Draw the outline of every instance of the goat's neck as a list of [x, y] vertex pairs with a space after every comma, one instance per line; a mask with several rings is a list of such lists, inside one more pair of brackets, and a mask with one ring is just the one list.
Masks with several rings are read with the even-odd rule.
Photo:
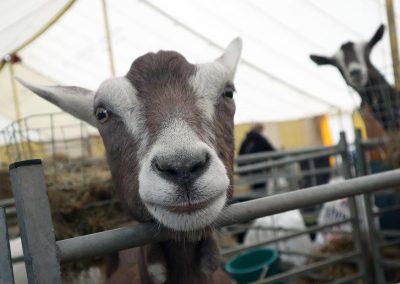
[[362, 103], [361, 107], [369, 106], [371, 109], [375, 118], [377, 119], [385, 129], [393, 129], [396, 125], [396, 117], [397, 109], [399, 109], [399, 103], [396, 90], [389, 84], [385, 78], [375, 67], [371, 65], [368, 71], [368, 81], [365, 87], [357, 90], [362, 99]]
[[361, 89], [357, 90], [361, 97], [364, 103], [371, 104], [374, 97], [380, 97], [384, 95], [389, 96], [395, 92], [394, 88], [389, 84], [385, 78], [374, 66], [370, 66], [368, 73], [368, 81], [365, 87]]
[[161, 270], [165, 271], [165, 275], [166, 281], [161, 283], [213, 283], [213, 273], [218, 269], [219, 263], [219, 252], [217, 244], [213, 236], [200, 241], [168, 241], [156, 244], [149, 245], [141, 248], [142, 266], [142, 270], [147, 271], [146, 275], [141, 276], [147, 278], [154, 283], [154, 279], [162, 278], [162, 275], [153, 275]]

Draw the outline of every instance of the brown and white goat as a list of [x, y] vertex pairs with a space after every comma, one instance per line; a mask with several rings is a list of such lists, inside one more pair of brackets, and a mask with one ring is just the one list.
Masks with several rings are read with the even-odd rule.
[[384, 32], [384, 27], [382, 24], [369, 41], [356, 43], [352, 42], [344, 43], [336, 53], [330, 57], [315, 55], [309, 57], [318, 65], [331, 65], [336, 67], [344, 78], [345, 82], [355, 90], [360, 96], [362, 101], [361, 106], [362, 114], [370, 137], [377, 137], [377, 135], [382, 135], [386, 131], [399, 130], [400, 112], [400, 98], [398, 92], [389, 84], [385, 78], [372, 63], [370, 59], [370, 55], [375, 45], [382, 39]]
[[120, 252], [118, 268], [109, 279], [109, 283], [222, 283], [231, 281], [219, 269], [219, 253], [217, 244], [212, 235], [212, 226], [232, 194], [233, 172], [233, 119], [235, 111], [233, 79], [240, 56], [242, 44], [240, 39], [234, 39], [221, 56], [211, 63], [192, 65], [179, 53], [171, 51], [162, 51], [146, 54], [136, 59], [125, 76], [104, 81], [96, 92], [78, 87], [46, 86], [35, 86], [20, 80], [22, 84], [40, 96], [80, 119], [96, 127], [100, 133], [104, 143], [113, 180], [120, 200], [132, 217], [141, 222], [154, 221], [178, 233], [178, 239]]

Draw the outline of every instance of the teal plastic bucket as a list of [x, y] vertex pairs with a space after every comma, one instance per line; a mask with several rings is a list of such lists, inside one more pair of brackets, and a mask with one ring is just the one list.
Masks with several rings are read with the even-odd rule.
[[278, 251], [273, 249], [264, 247], [265, 248], [259, 248], [252, 250], [247, 251], [235, 257], [230, 259], [225, 265], [225, 269], [230, 275], [238, 283], [245, 283], [257, 281], [261, 276], [264, 270], [268, 268], [267, 276], [271, 276], [279, 273], [279, 255]]

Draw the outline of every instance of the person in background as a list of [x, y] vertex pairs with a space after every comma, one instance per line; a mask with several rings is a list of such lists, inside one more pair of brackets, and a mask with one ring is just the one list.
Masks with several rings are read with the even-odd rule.
[[259, 123], [254, 125], [252, 129], [248, 132], [245, 139], [240, 146], [239, 155], [254, 153], [261, 152], [272, 151], [276, 150], [275, 149], [267, 139], [262, 134], [264, 128], [262, 124]]
[[[253, 128], [247, 133], [246, 137], [242, 143], [239, 150], [239, 155], [254, 153], [271, 151], [275, 151], [275, 149], [272, 145], [267, 139], [267, 138], [262, 135], [264, 128], [262, 124], [258, 123], [253, 126]], [[265, 189], [265, 182], [261, 183], [253, 184], [252, 187], [254, 190], [261, 189]]]
[[[262, 134], [264, 129], [263, 125], [258, 123], [254, 125], [252, 129], [247, 133], [246, 137], [242, 143], [239, 150], [239, 155], [241, 155], [253, 153], [270, 151], [274, 151], [276, 149], [272, 145]], [[254, 191], [258, 191], [256, 190], [264, 191], [266, 186], [266, 181], [250, 185]], [[235, 235], [239, 243], [243, 243], [244, 238], [247, 232], [242, 232]], [[232, 203], [240, 202], [249, 200], [249, 198], [240, 198], [233, 198]], [[243, 173], [239, 175], [244, 176], [260, 173], [258, 172], [252, 172], [250, 173]], [[240, 166], [246, 165], [242, 163], [237, 165]], [[243, 224], [249, 224], [248, 222]]]

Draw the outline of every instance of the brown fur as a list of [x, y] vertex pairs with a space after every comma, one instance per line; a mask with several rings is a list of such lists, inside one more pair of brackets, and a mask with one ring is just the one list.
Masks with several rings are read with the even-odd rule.
[[[194, 268], [198, 267], [198, 263], [192, 263], [196, 256], [192, 254], [196, 252], [195, 251], [191, 243], [183, 248], [174, 246], [177, 244], [170, 244], [166, 243], [164, 246], [173, 251], [167, 252], [168, 260], [171, 264], [168, 268], [169, 276], [166, 284], [185, 284], [189, 283], [198, 284], [206, 283], [213, 284], [227, 284], [232, 282], [221, 269], [216, 270], [213, 274], [207, 275]], [[150, 249], [146, 245], [145, 247], [135, 248], [120, 252], [119, 259], [119, 269], [108, 279], [107, 283], [140, 284], [145, 284], [152, 283], [151, 280], [146, 272], [146, 266], [148, 265], [146, 257], [146, 250]]]

